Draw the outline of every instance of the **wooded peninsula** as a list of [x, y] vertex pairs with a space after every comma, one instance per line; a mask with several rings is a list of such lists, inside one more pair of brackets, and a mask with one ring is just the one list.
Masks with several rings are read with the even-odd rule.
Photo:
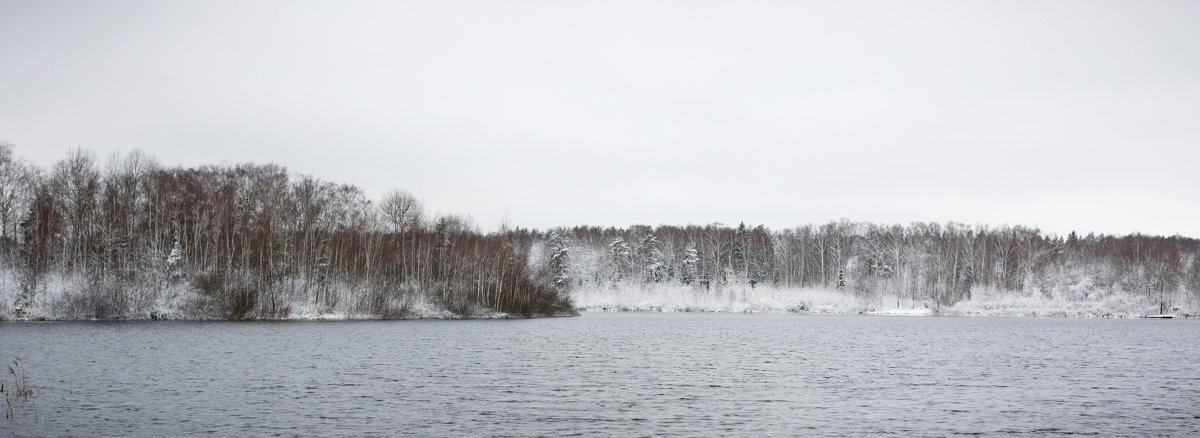
[[765, 288], [785, 295], [792, 290], [821, 290], [851, 298], [861, 310], [910, 307], [943, 308], [1001, 292], [1073, 303], [1117, 300], [1133, 308], [1157, 306], [1161, 312], [1195, 308], [1200, 299], [1200, 240], [1180, 236], [1047, 234], [1029, 227], [923, 223], [885, 225], [844, 221], [779, 230], [747, 225], [592, 227], [557, 228], [544, 231], [506, 227], [485, 233], [469, 218], [452, 215], [428, 217], [416, 196], [396, 190], [373, 202], [356, 187], [289, 173], [283, 166], [248, 164], [186, 168], [164, 166], [140, 151], [103, 160], [78, 148], [46, 170], [15, 157], [11, 143], [0, 147], [0, 319], [217, 319], [525, 317], [575, 314], [574, 293], [602, 291], [618, 298], [629, 291], [666, 290], [703, 297], [724, 294], [730, 301]]

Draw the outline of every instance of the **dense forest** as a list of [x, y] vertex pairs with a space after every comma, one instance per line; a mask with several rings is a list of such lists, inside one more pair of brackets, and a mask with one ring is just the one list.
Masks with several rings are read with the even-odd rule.
[[1153, 307], [1164, 313], [1199, 307], [1200, 299], [1200, 240], [1176, 236], [1049, 235], [1032, 228], [926, 223], [883, 225], [845, 221], [780, 230], [744, 225], [593, 227], [559, 228], [541, 232], [517, 228], [484, 233], [468, 218], [455, 216], [428, 217], [414, 195], [396, 190], [373, 203], [357, 187], [329, 183], [270, 164], [170, 168], [139, 152], [100, 159], [85, 150], [75, 150], [46, 170], [14, 157], [12, 145], [0, 146], [0, 318], [118, 319], [163, 318], [272, 318], [342, 316], [374, 318], [561, 315], [574, 312], [572, 298], [606, 295], [609, 302], [629, 304], [649, 291], [680, 301], [714, 298], [745, 301], [768, 289], [775, 298], [814, 290], [851, 300], [859, 310], [911, 307], [939, 309], [1007, 294], [1067, 303], [1112, 302], [1134, 309]]
[[507, 315], [514, 316], [562, 315], [574, 312], [565, 291], [555, 287], [549, 270], [528, 264], [537, 235], [523, 229], [483, 235], [466, 219], [453, 216], [426, 218], [419, 200], [398, 190], [374, 204], [354, 186], [332, 184], [309, 176], [293, 175], [278, 165], [207, 166], [196, 168], [167, 168], [139, 152], [101, 160], [85, 150], [73, 150], [49, 169], [40, 169], [14, 157], [12, 144], [0, 145], [0, 267], [0, 317], [76, 319], [207, 318], [280, 318], [339, 314], [385, 318]]

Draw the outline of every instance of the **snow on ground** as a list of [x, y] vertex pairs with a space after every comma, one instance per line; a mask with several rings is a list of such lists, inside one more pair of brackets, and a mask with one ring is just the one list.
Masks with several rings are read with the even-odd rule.
[[1122, 293], [1114, 293], [1094, 295], [1084, 299], [1070, 299], [1060, 296], [1047, 296], [1039, 292], [1021, 292], [978, 290], [973, 295], [972, 300], [962, 301], [943, 312], [949, 315], [980, 316], [1026, 316], [1131, 318], [1144, 317], [1148, 314], [1157, 312], [1157, 303], [1143, 297]]
[[834, 291], [814, 289], [784, 289], [769, 287], [738, 286], [699, 290], [680, 284], [660, 283], [649, 285], [618, 285], [584, 286], [573, 291], [572, 297], [577, 308], [587, 311], [651, 311], [674, 312], [774, 312], [855, 313], [868, 309], [868, 304], [852, 296]]
[[[973, 299], [938, 308], [934, 302], [901, 300], [886, 295], [872, 299], [834, 290], [799, 288], [750, 287], [746, 285], [733, 285], [704, 290], [677, 284], [627, 284], [610, 285], [583, 285], [572, 292], [574, 303], [581, 311], [727, 312], [819, 313], [921, 316], [941, 315], [950, 316], [1083, 317], [1138, 318], [1157, 313], [1157, 305], [1144, 297], [1122, 293], [1115, 293], [1072, 299], [1061, 296], [1048, 297], [1039, 292], [1022, 292], [979, 290], [974, 292]], [[1179, 315], [1196, 314], [1192, 306], [1184, 305]]]
[[922, 306], [917, 308], [904, 308], [884, 309], [864, 312], [869, 315], [880, 315], [903, 316], [930, 316], [934, 313], [932, 309], [926, 308]]
[[[394, 303], [398, 306], [404, 303], [406, 312], [400, 316], [404, 319], [502, 319], [510, 317], [507, 313], [481, 308], [475, 308], [465, 315], [461, 315], [445, 309], [423, 294], [414, 294], [402, 303]], [[340, 308], [316, 305], [306, 300], [301, 302], [295, 302], [290, 305], [290, 312], [282, 319], [293, 320], [363, 320], [380, 319], [380, 315], [358, 312], [353, 312]]]
[[[586, 284], [572, 291], [575, 307], [584, 311], [727, 312], [744, 313], [771, 312], [926, 316], [931, 315], [966, 316], [1095, 317], [1135, 318], [1158, 314], [1158, 303], [1144, 295], [1115, 292], [1080, 294], [1002, 291], [978, 289], [972, 291], [972, 299], [939, 309], [933, 302], [901, 300], [886, 295], [869, 298], [834, 290], [802, 288], [751, 287], [747, 284], [731, 284], [704, 290], [676, 283], [619, 283], [602, 285]], [[96, 297], [113, 297], [113, 285], [91, 284], [79, 278], [48, 276], [31, 303], [18, 303], [22, 295], [14, 272], [0, 272], [0, 319], [37, 319], [60, 320], [97, 319], [223, 319], [219, 306], [188, 284], [145, 286], [118, 290], [121, 298], [117, 303], [97, 305]], [[303, 292], [282, 297], [287, 312], [280, 318], [292, 320], [339, 320], [380, 319], [381, 315], [367, 311], [351, 297], [359, 295], [348, 286], [334, 287], [337, 306], [319, 305]], [[397, 310], [390, 317], [427, 319], [506, 318], [510, 315], [482, 308], [468, 309], [465, 316], [451, 312], [438, 304], [437, 300], [422, 293], [410, 292], [389, 305]], [[1184, 302], [1169, 311], [1183, 318], [1200, 313], [1198, 303]]]
[[[91, 284], [81, 277], [47, 276], [31, 300], [25, 300], [18, 282], [14, 281], [15, 273], [0, 271], [0, 320], [84, 320], [107, 319], [142, 320], [219, 320], [225, 317], [220, 305], [197, 289], [185, 283], [120, 286], [113, 284]], [[263, 317], [252, 312], [245, 316], [250, 319], [321, 320], [354, 320], [379, 319], [383, 317], [356, 303], [352, 288], [341, 285], [330, 292], [338, 296], [331, 301], [342, 304], [335, 306], [316, 304], [312, 296], [301, 292], [281, 293], [283, 315]], [[410, 319], [496, 319], [509, 318], [508, 314], [480, 307], [466, 309], [465, 314], [455, 313], [442, 307], [435, 298], [422, 293], [411, 292], [402, 294], [391, 303], [392, 309], [403, 309], [391, 313], [388, 317]]]

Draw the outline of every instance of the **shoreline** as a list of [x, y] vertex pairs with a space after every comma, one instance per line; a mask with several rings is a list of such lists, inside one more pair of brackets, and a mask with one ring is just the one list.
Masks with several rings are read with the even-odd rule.
[[263, 318], [248, 318], [236, 319], [200, 317], [154, 318], [84, 319], [27, 318], [0, 318], [0, 323], [72, 322], [231, 322], [348, 322], [371, 321], [422, 321], [483, 320], [520, 320], [550, 318], [580, 317], [580, 311], [569, 314], [537, 315], [524, 316], [504, 314], [425, 316], [393, 318], [388, 318], [372, 315], [334, 315], [309, 317]]
[[903, 311], [873, 310], [840, 310], [826, 309], [793, 311], [785, 309], [775, 310], [734, 310], [675, 308], [656, 308], [652, 307], [594, 307], [580, 308], [579, 313], [696, 313], [719, 314], [788, 314], [818, 316], [882, 316], [905, 317], [954, 317], [977, 318], [1061, 318], [1084, 319], [1194, 319], [1198, 316], [1187, 313], [1172, 314], [1168, 317], [1161, 317], [1151, 314], [1145, 314], [1110, 312], [1106, 313], [1070, 312], [1063, 310], [1043, 309], [1026, 311], [990, 312], [966, 311], [948, 308], [938, 309], [900, 309]]

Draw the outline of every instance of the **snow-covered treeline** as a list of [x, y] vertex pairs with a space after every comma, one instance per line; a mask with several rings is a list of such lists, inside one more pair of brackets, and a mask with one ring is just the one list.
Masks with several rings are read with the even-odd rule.
[[550, 272], [529, 264], [531, 247], [538, 238], [528, 230], [482, 235], [469, 221], [458, 217], [424, 218], [420, 203], [406, 193], [394, 191], [377, 204], [368, 201], [357, 187], [328, 183], [309, 176], [294, 175], [277, 165], [206, 166], [197, 168], [166, 168], [139, 152], [102, 161], [84, 150], [76, 150], [49, 169], [40, 169], [12, 156], [12, 145], [0, 146], [0, 318], [99, 319], [145, 318], [444, 317], [500, 315], [548, 315], [574, 312], [567, 297], [554, 287]]
[[631, 227], [626, 229], [583, 227], [481, 234], [469, 220], [452, 216], [428, 219], [413, 195], [394, 191], [377, 203], [367, 200], [359, 189], [290, 173], [276, 164], [168, 168], [139, 153], [100, 160], [84, 150], [76, 150], [47, 170], [13, 157], [11, 145], [0, 144], [0, 318], [157, 318], [434, 317], [559, 314], [572, 312], [571, 296], [583, 308], [761, 311], [883, 311], [900, 308], [941, 309], [964, 313], [1136, 314], [1200, 309], [1200, 240], [1175, 236], [1047, 235], [1033, 228], [916, 223], [904, 226], [841, 222], [779, 230], [742, 225]]
[[999, 307], [1018, 309], [1008, 313], [1045, 313], [1070, 308], [1078, 314], [1134, 313], [1200, 308], [1200, 240], [1182, 237], [1085, 235], [1053, 236], [1027, 227], [974, 227], [958, 224], [916, 223], [905, 226], [839, 222], [773, 231], [761, 226], [636, 226], [626, 229], [583, 227], [553, 230], [538, 254], [555, 256], [555, 278], [573, 288], [577, 304], [584, 308], [774, 310], [802, 309], [823, 303], [846, 310], [874, 310], [917, 307], [935, 309], [954, 308], [966, 313], [986, 313]]

